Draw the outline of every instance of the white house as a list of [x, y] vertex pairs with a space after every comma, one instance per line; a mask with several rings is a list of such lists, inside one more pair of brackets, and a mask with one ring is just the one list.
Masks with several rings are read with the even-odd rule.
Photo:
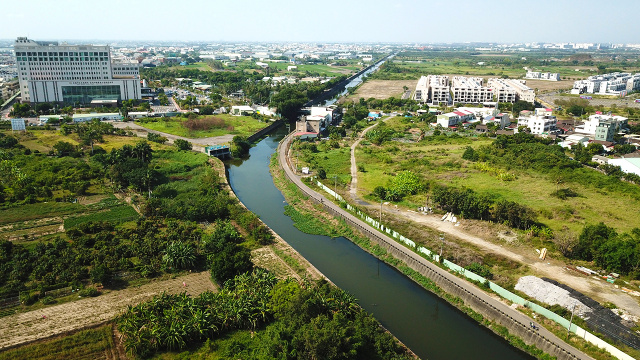
[[232, 106], [230, 114], [236, 116], [248, 115], [252, 114], [256, 111], [250, 106], [243, 105], [241, 106]]
[[529, 128], [532, 134], [539, 134], [548, 133], [556, 129], [557, 121], [556, 117], [552, 115], [552, 110], [545, 108], [537, 108], [534, 116], [529, 112], [523, 112], [518, 119], [518, 126], [525, 126]]
[[452, 112], [450, 113], [443, 114], [441, 115], [437, 115], [437, 119], [436, 123], [444, 128], [449, 128], [450, 126], [454, 126], [460, 123], [461, 121], [460, 115]]

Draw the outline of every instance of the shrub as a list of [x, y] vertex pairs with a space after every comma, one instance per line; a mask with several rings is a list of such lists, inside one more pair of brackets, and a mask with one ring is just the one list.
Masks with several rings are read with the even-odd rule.
[[150, 142], [151, 141], [158, 143], [163, 144], [169, 140], [165, 137], [155, 133], [150, 132], [149, 134], [148, 132], [147, 138]]
[[486, 279], [493, 279], [493, 275], [490, 268], [487, 265], [481, 264], [477, 262], [473, 262], [465, 268], [465, 269], [483, 277]]
[[566, 200], [567, 198], [574, 197], [578, 197], [579, 195], [578, 193], [571, 189], [567, 188], [563, 188], [558, 190], [551, 193], [551, 197], [552, 196], [556, 197], [562, 200]]
[[177, 139], [174, 141], [174, 145], [180, 150], [192, 150], [192, 144], [188, 141], [181, 139]]
[[90, 287], [92, 288], [88, 288], [81, 290], [78, 294], [79, 296], [86, 297], [95, 297], [101, 294], [100, 293], [96, 288]]
[[53, 297], [49, 296], [47, 296], [41, 299], [42, 304], [46, 305], [50, 305], [56, 303], [56, 301]]

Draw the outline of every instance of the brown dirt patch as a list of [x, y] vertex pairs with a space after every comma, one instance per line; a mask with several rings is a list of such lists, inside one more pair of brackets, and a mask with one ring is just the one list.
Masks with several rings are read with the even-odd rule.
[[84, 299], [0, 318], [0, 349], [10, 346], [23, 343], [64, 333], [88, 326], [105, 322], [114, 318], [130, 305], [135, 305], [163, 292], [172, 293], [186, 292], [193, 296], [197, 295], [205, 291], [213, 291], [217, 289], [210, 279], [209, 271], [187, 275], [168, 280], [156, 281], [141, 286], [107, 292], [97, 297]]
[[[550, 92], [558, 90], [563, 89], [567, 90], [573, 88], [574, 80], [549, 81], [539, 80], [526, 79], [526, 85], [533, 89], [537, 89], [536, 94], [541, 93]], [[576, 73], [578, 77], [582, 77], [580, 73]]]
[[400, 98], [404, 92], [403, 86], [407, 86], [410, 90], [414, 91], [417, 84], [417, 80], [368, 80], [358, 88], [354, 95], [349, 97], [350, 100], [356, 100], [360, 98], [370, 99], [368, 98], [382, 99], [386, 99], [393, 96], [394, 97]]

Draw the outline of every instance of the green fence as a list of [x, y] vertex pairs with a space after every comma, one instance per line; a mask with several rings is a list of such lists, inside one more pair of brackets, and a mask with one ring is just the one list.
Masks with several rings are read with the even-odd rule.
[[[530, 309], [534, 312], [551, 320], [566, 328], [570, 326], [570, 321], [547, 309], [537, 304], [531, 302], [511, 292], [492, 282], [489, 282], [490, 289], [505, 299]], [[439, 262], [439, 255], [424, 247], [420, 246], [416, 247], [416, 243], [384, 225], [347, 203], [346, 207], [350, 212], [354, 213], [373, 227], [388, 234], [393, 238], [405, 244], [430, 258], [435, 262]], [[570, 331], [583, 338], [587, 341], [607, 351], [612, 355], [621, 360], [633, 360], [635, 359], [608, 343], [575, 324], [571, 324]], [[472, 272], [467, 270], [460, 266], [447, 260], [443, 260], [443, 265], [453, 271], [458, 273], [471, 280], [486, 283], [487, 279]], [[316, 185], [340, 202], [344, 202], [344, 198], [317, 180]]]

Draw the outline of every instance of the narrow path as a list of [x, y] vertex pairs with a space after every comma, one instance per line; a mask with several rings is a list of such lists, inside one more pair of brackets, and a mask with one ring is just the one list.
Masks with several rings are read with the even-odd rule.
[[[376, 123], [366, 128], [361, 132], [357, 141], [352, 144], [350, 152], [350, 161], [351, 165], [350, 169], [351, 175], [351, 179], [352, 179], [349, 192], [352, 199], [354, 200], [358, 200], [357, 195], [357, 165], [355, 157], [355, 149], [363, 139], [366, 133], [373, 128], [379, 124], [377, 121]], [[395, 113], [387, 118], [381, 121], [385, 122], [395, 116]]]
[[115, 122], [110, 122], [115, 128], [128, 129], [135, 132], [139, 136], [146, 137], [149, 132], [158, 134], [167, 138], [172, 145], [177, 138], [191, 142], [194, 147], [194, 150], [204, 152], [204, 147], [210, 145], [217, 145], [230, 143], [235, 135], [224, 135], [215, 137], [197, 138], [189, 138], [170, 134], [149, 129], [133, 122]]
[[467, 281], [451, 274], [396, 242], [332, 202], [319, 193], [313, 190], [303, 183], [300, 177], [292, 172], [288, 158], [291, 135], [288, 135], [280, 144], [278, 151], [279, 161], [289, 179], [314, 201], [322, 204], [326, 210], [341, 217], [370, 236], [368, 237], [393, 253], [401, 253], [407, 264], [421, 273], [425, 274], [440, 284], [451, 284], [462, 291], [475, 302], [480, 302], [493, 309], [498, 313], [509, 317], [510, 322], [501, 324], [513, 331], [527, 331], [525, 341], [529, 343], [542, 340], [558, 349], [554, 354], [569, 353], [574, 359], [592, 359], [591, 357], [568, 344], [543, 327], [536, 331], [532, 330], [529, 326], [531, 318], [486, 293]]

